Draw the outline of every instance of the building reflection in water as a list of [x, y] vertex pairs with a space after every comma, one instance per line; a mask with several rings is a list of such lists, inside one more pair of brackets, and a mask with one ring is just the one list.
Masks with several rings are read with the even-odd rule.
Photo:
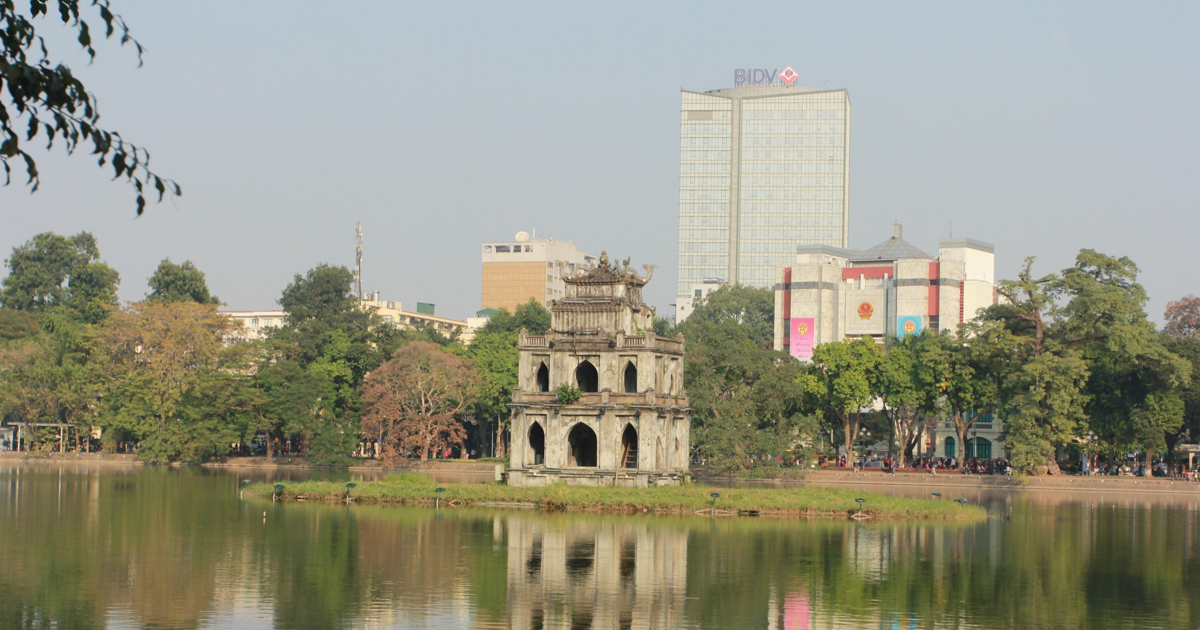
[[675, 628], [681, 626], [686, 589], [688, 538], [685, 532], [631, 519], [627, 521], [596, 521], [531, 518], [516, 516], [506, 519], [508, 554], [507, 577], [510, 620], [512, 630], [591, 628], [599, 630]]

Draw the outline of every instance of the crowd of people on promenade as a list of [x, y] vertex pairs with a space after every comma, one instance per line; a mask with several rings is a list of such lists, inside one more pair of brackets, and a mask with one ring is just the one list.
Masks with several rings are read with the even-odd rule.
[[969, 458], [963, 462], [954, 457], [937, 457], [926, 455], [915, 458], [909, 466], [903, 466], [899, 460], [888, 455], [872, 458], [859, 456], [850, 461], [844, 453], [835, 457], [827, 455], [818, 456], [818, 465], [822, 468], [836, 468], [853, 469], [856, 473], [869, 469], [878, 469], [885, 472], [914, 471], [932, 474], [945, 473], [954, 473], [984, 475], [1012, 475], [1013, 469], [1010, 462], [1003, 458]]

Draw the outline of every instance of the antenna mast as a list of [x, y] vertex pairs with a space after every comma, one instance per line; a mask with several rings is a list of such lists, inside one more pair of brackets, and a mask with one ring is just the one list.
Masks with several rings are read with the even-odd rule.
[[353, 290], [356, 294], [359, 300], [362, 301], [364, 297], [361, 271], [361, 267], [363, 255], [363, 235], [361, 222], [356, 222], [355, 227], [356, 232], [355, 247], [356, 259], [353, 277]]

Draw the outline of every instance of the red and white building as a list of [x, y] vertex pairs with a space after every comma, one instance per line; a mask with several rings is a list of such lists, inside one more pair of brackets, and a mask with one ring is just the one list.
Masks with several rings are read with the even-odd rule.
[[937, 257], [931, 256], [904, 240], [901, 224], [893, 224], [891, 238], [863, 252], [821, 245], [799, 246], [795, 264], [776, 268], [774, 346], [801, 360], [810, 360], [815, 345], [841, 340], [849, 336], [872, 336], [882, 342], [884, 338], [916, 334], [923, 330], [954, 331], [958, 325], [974, 318], [979, 310], [996, 303], [993, 245], [966, 238], [941, 240]]

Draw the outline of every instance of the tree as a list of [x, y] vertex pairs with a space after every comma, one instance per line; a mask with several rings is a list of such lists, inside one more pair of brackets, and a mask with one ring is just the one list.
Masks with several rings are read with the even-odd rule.
[[0, 342], [27, 338], [35, 336], [39, 333], [37, 313], [6, 308], [0, 308]]
[[[511, 415], [508, 404], [512, 399], [512, 394], [517, 385], [519, 370], [519, 359], [517, 334], [505, 332], [501, 333], [478, 333], [469, 346], [459, 347], [451, 351], [472, 361], [478, 374], [479, 387], [473, 400], [472, 406], [475, 416], [489, 423], [493, 419], [496, 424], [492, 438], [494, 455], [504, 457], [506, 450], [503, 437]], [[487, 436], [480, 435], [480, 443], [487, 443]]]
[[1005, 422], [1005, 441], [1015, 468], [1029, 472], [1043, 471], [1058, 472], [1055, 449], [1077, 435], [1079, 426], [1085, 419], [1083, 408], [1086, 401], [1087, 366], [1080, 355], [1078, 347], [1084, 340], [1067, 335], [1066, 316], [1058, 301], [1063, 295], [1061, 278], [1054, 274], [1035, 279], [1032, 272], [1033, 258], [1027, 258], [1017, 280], [1006, 280], [999, 283], [997, 291], [1005, 302], [988, 309], [983, 316], [984, 320], [998, 323], [1003, 330], [994, 331], [999, 342], [994, 345], [1005, 350], [1009, 368], [1005, 374], [1002, 393], [1003, 408], [1011, 410]]
[[189, 260], [178, 266], [167, 258], [162, 261], [148, 281], [151, 292], [146, 298], [151, 301], [183, 302], [189, 301], [201, 304], [219, 304], [220, 300], [209, 292], [204, 274]]
[[802, 368], [795, 360], [783, 353], [767, 349], [752, 340], [747, 329], [732, 319], [719, 322], [708, 320], [693, 321], [689, 318], [685, 323], [687, 332], [687, 360], [684, 366], [684, 383], [689, 403], [694, 409], [692, 420], [692, 450], [704, 458], [707, 465], [719, 470], [746, 470], [773, 460], [804, 441], [812, 433], [811, 418], [804, 414], [802, 392], [796, 381]]
[[423, 462], [432, 452], [461, 444], [466, 436], [460, 417], [472, 401], [477, 385], [477, 376], [470, 361], [444, 351], [434, 343], [414, 341], [403, 346], [386, 362], [368, 376], [363, 387], [363, 435], [382, 440], [385, 461], [392, 462], [407, 449], [415, 450]]
[[881, 352], [875, 342], [869, 337], [865, 337], [818, 345], [814, 350], [812, 361], [801, 378], [805, 395], [810, 401], [811, 406], [840, 425], [845, 450], [848, 457], [852, 457], [854, 444], [861, 426], [861, 409], [870, 405], [876, 397], [876, 381], [881, 361]]
[[528, 301], [518, 306], [515, 312], [511, 313], [506, 309], [502, 308], [494, 315], [488, 321], [478, 332], [482, 334], [510, 333], [515, 335], [519, 330], [524, 329], [530, 334], [539, 335], [545, 334], [551, 326], [551, 314], [541, 303], [534, 298], [530, 298]]
[[224, 421], [223, 416], [212, 414], [205, 402], [213, 397], [214, 390], [224, 385], [223, 380], [234, 376], [231, 354], [239, 350], [223, 345], [223, 339], [231, 325], [229, 319], [217, 313], [215, 305], [141, 302], [119, 310], [102, 324], [101, 334], [109, 361], [107, 371], [110, 380], [98, 424], [140, 440], [139, 457], [145, 461], [163, 462], [173, 460], [198, 461], [207, 456], [223, 453], [241, 434], [239, 428]]
[[962, 336], [954, 337], [945, 333], [926, 337], [916, 347], [915, 357], [917, 374], [921, 388], [926, 392], [928, 404], [941, 407], [955, 425], [958, 443], [966, 447], [968, 431], [982, 413], [992, 411], [997, 400], [998, 392], [995, 382], [990, 378], [976, 355], [975, 346]]
[[1174, 433], [1167, 436], [1167, 452], [1173, 453], [1175, 445], [1182, 440], [1194, 442], [1200, 439], [1200, 337], [1189, 337], [1180, 339], [1168, 336], [1164, 341], [1168, 350], [1190, 364], [1190, 377], [1181, 384], [1178, 393], [1183, 404], [1183, 411], [1180, 425]]
[[1164, 313], [1164, 332], [1175, 338], [1193, 338], [1200, 337], [1200, 299], [1192, 294], [1179, 299], [1169, 302]]
[[94, 236], [85, 231], [67, 238], [47, 231], [36, 235], [33, 239], [15, 248], [6, 263], [10, 272], [3, 281], [0, 302], [7, 308], [29, 311], [42, 311], [56, 307], [65, 307], [74, 310], [79, 318], [93, 323], [102, 319], [117, 302], [116, 291], [119, 281], [118, 273], [100, 260], [100, 254]]
[[[3, 168], [5, 186], [11, 182], [12, 163], [21, 160], [32, 192], [41, 185], [36, 162], [22, 144], [34, 141], [40, 132], [46, 140], [47, 151], [52, 148], [56, 139], [71, 154], [90, 141], [90, 154], [98, 156], [99, 166], [111, 165], [115, 179], [125, 179], [136, 191], [136, 212], [140, 216], [144, 210], [146, 194], [157, 193], [159, 202], [168, 191], [175, 196], [181, 195], [181, 189], [174, 181], [161, 177], [149, 168], [150, 156], [146, 150], [125, 140], [119, 133], [98, 127], [100, 116], [96, 98], [64, 63], [51, 60], [44, 39], [35, 29], [35, 20], [51, 16], [46, 0], [31, 0], [29, 15], [18, 12], [15, 2], [0, 2], [0, 88], [6, 88], [7, 101], [0, 99], [0, 164]], [[91, 26], [82, 14], [81, 5], [90, 4], [83, 0], [57, 0], [57, 16], [76, 36], [77, 41], [91, 59], [95, 59]], [[143, 49], [132, 37], [123, 19], [112, 12], [108, 0], [91, 0], [107, 38], [118, 37], [121, 44], [131, 44], [136, 48], [140, 67]]]
[[907, 467], [911, 463], [914, 450], [920, 440], [925, 418], [924, 411], [929, 408], [927, 389], [919, 387], [920, 382], [913, 347], [928, 338], [928, 332], [918, 336], [909, 336], [901, 340], [891, 340], [886, 348], [875, 377], [875, 390], [883, 404], [883, 411], [889, 422], [889, 451], [895, 455], [898, 444], [902, 466]]
[[285, 288], [279, 301], [286, 313], [285, 325], [274, 332], [274, 339], [281, 343], [287, 357], [296, 361], [306, 370], [320, 372], [334, 383], [336, 391], [335, 409], [340, 413], [358, 411], [358, 389], [366, 373], [383, 363], [399, 343], [399, 335], [394, 326], [387, 325], [379, 317], [360, 309], [356, 296], [351, 291], [352, 274], [346, 267], [321, 264], [308, 271], [305, 277], [297, 274], [292, 283]]
[[750, 340], [763, 347], [769, 348], [773, 345], [774, 333], [774, 293], [770, 290], [737, 285], [722, 287], [711, 293], [696, 305], [691, 315], [680, 325], [680, 329], [686, 332], [688, 325], [733, 321], [744, 327]]

